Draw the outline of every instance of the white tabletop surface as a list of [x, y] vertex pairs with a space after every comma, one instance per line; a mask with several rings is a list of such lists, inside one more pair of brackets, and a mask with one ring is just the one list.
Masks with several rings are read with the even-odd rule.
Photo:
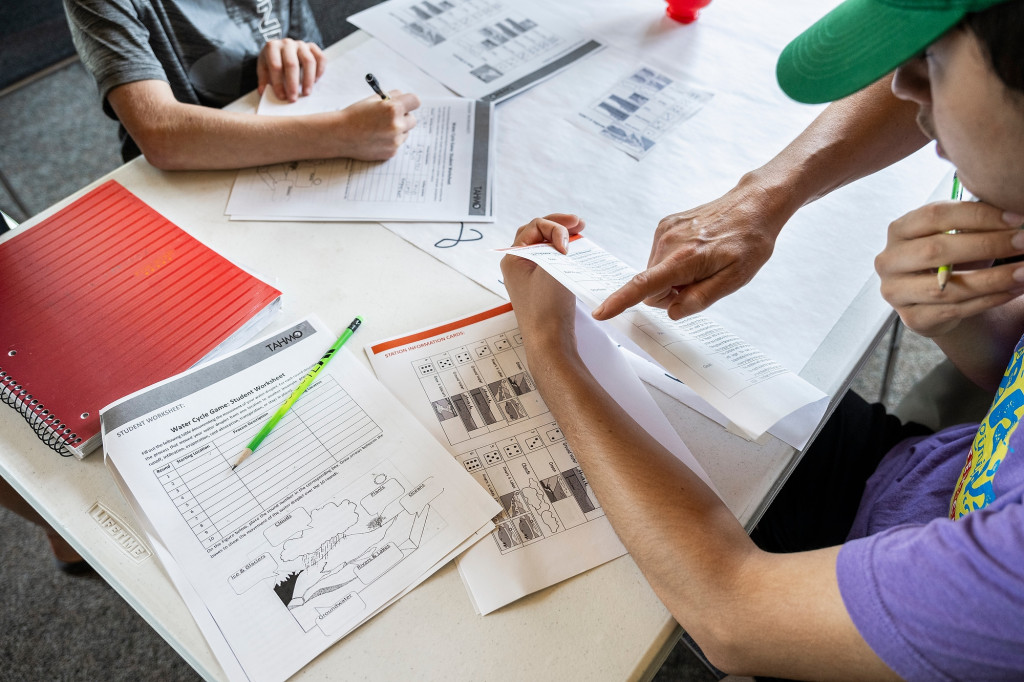
[[[679, 627], [653, 593], [631, 558], [625, 556], [482, 617], [476, 614], [452, 563], [418, 588], [305, 667], [294, 679], [486, 679], [505, 672], [523, 679], [643, 679], [653, 674], [674, 642]], [[231, 172], [160, 172], [140, 159], [110, 174], [142, 199], [218, 252], [265, 277], [286, 293], [281, 323], [313, 312], [339, 330], [356, 314], [365, 316], [363, 339], [381, 339], [471, 313], [501, 302], [497, 296], [377, 224], [231, 222], [222, 214], [235, 174]], [[91, 564], [204, 678], [224, 678], [188, 611], [153, 556], [137, 560], [116, 532], [89, 513], [99, 502], [137, 533], [141, 530], [96, 453], [84, 460], [58, 457], [37, 440], [14, 410], [0, 410], [0, 472], [70, 541]], [[723, 428], [653, 389], [650, 390], [740, 521], [751, 526], [799, 456], [794, 449], [769, 435], [754, 444], [726, 432]], [[867, 281], [800, 374], [833, 397], [841, 393], [890, 320], [891, 312], [877, 294], [877, 282]], [[27, 229], [67, 201], [26, 222], [20, 229]], [[661, 13], [660, 3], [652, 2], [646, 12]]]

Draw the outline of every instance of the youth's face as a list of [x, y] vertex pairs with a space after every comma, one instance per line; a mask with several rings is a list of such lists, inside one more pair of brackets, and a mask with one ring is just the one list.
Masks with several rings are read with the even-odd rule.
[[926, 135], [936, 140], [936, 152], [954, 164], [965, 187], [981, 200], [1008, 211], [1024, 214], [1024, 94], [1006, 87], [992, 69], [980, 43], [971, 30], [955, 28], [931, 45], [922, 56], [908, 61], [897, 69], [892, 84], [893, 93], [900, 98], [919, 104], [918, 123]]

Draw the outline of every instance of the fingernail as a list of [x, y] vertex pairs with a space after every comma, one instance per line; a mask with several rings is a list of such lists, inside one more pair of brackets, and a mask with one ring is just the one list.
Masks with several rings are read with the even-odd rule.
[[[592, 317], [598, 317], [603, 314], [605, 305], [602, 303], [596, 308], [592, 312]], [[1024, 270], [1024, 268], [1021, 269]]]
[[1019, 227], [1024, 226], [1024, 215], [1006, 211], [1001, 215], [1004, 222], [1012, 227]]
[[561, 241], [562, 246], [562, 250], [567, 253], [569, 242], [569, 238], [567, 235], [563, 235]]
[[1015, 249], [1020, 250], [1024, 250], [1024, 232], [1019, 232], [1013, 235], [1011, 240], [1011, 244]]
[[1024, 282], [1024, 268], [1019, 268], [1014, 271], [1012, 275], [1014, 280], [1018, 282]]

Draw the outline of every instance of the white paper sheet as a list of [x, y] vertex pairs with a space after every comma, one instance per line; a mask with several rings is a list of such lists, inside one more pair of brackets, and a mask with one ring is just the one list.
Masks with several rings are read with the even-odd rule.
[[[624, 347], [619, 347], [631, 367], [641, 380], [720, 424], [737, 435], [749, 440], [752, 436], [738, 428], [723, 414], [684, 383], [667, 372], [658, 364]], [[778, 421], [767, 432], [798, 450], [803, 450], [807, 445], [811, 436], [821, 422], [829, 403], [828, 395], [823, 397], [796, 410]]]
[[335, 339], [315, 317], [299, 323], [223, 359], [170, 379], [108, 406], [101, 412], [106, 457], [204, 604], [247, 676], [254, 681], [286, 679], [310, 660], [439, 567], [462, 543], [486, 527], [499, 508], [351, 354], [341, 350], [248, 461], [231, 470], [240, 450]]
[[415, 64], [389, 48], [378, 40], [369, 39], [355, 47], [346, 51], [329, 61], [321, 78], [315, 83], [311, 93], [292, 102], [278, 99], [271, 88], [266, 88], [260, 99], [257, 111], [260, 115], [277, 116], [291, 116], [311, 114], [342, 109], [365, 98], [376, 96], [365, 80], [366, 73], [373, 73], [385, 91], [397, 90], [415, 94], [420, 97], [450, 97], [453, 93], [436, 80], [417, 68]]
[[459, 98], [425, 98], [416, 113], [417, 123], [394, 157], [385, 161], [361, 161], [353, 159], [321, 159], [269, 165], [239, 171], [225, 211], [234, 220], [383, 220], [406, 221], [442, 220], [487, 222], [493, 220], [490, 151], [493, 132], [492, 105]]
[[578, 59], [601, 48], [599, 43], [589, 40], [560, 15], [541, 3], [530, 0], [390, 0], [348, 17], [349, 21], [415, 62], [419, 67], [460, 95], [471, 98], [497, 102], [512, 96], [563, 69]]
[[678, 77], [661, 69], [641, 64], [635, 67], [587, 107], [577, 112], [569, 121], [639, 160], [645, 157], [671, 128], [695, 115], [714, 96], [711, 92], [686, 85]]
[[[822, 392], [766, 355], [755, 346], [733, 334], [704, 315], [693, 315], [678, 321], [670, 319], [665, 311], [640, 304], [629, 309], [603, 326], [610, 331], [615, 330], [622, 343], [646, 355], [684, 382], [706, 401], [724, 414], [741, 430], [756, 439], [781, 419], [801, 407], [826, 397]], [[587, 238], [578, 235], [570, 240], [568, 255], [562, 254], [547, 243], [507, 249], [505, 253], [529, 259], [542, 267], [592, 309], [636, 274], [634, 270]]]
[[[477, 609], [485, 614], [530, 593], [556, 583], [626, 553], [602, 511], [559, 428], [534, 386], [511, 307], [506, 305], [457, 321], [372, 344], [366, 351], [379, 377], [504, 508], [491, 539], [474, 546], [457, 560], [459, 569]], [[708, 478], [614, 346], [585, 313], [577, 314], [577, 336], [582, 357], [597, 379], [634, 419], [710, 485]]]
[[[484, 156], [470, 166], [477, 174], [486, 173], [479, 209], [470, 208], [471, 190], [455, 176], [435, 189], [447, 194], [452, 205], [447, 207], [431, 201], [433, 208], [424, 211], [423, 202], [405, 196], [403, 201], [387, 201], [387, 195], [378, 195], [362, 206], [370, 215], [362, 217], [358, 203], [340, 204], [336, 195], [350, 189], [353, 197], [367, 194], [371, 186], [390, 190], [392, 200], [398, 192], [417, 185], [422, 189], [432, 184], [422, 178], [429, 165], [423, 163], [440, 139], [437, 130], [433, 135], [422, 130], [416, 133], [412, 145], [404, 145], [398, 157], [382, 164], [341, 160], [305, 161], [240, 170], [225, 212], [235, 220], [301, 220], [380, 219], [385, 215], [391, 219], [421, 219], [492, 220], [493, 160], [490, 156], [494, 133], [490, 110], [480, 106], [479, 111], [487, 111], [488, 124], [472, 131], [485, 139], [474, 139]], [[374, 94], [364, 79], [372, 71], [385, 89], [415, 93], [429, 104], [412, 114], [430, 125], [437, 115], [437, 103], [451, 100], [451, 92], [405, 59], [376, 40], [368, 40], [330, 62], [311, 94], [291, 103], [277, 99], [270, 87], [265, 90], [258, 106], [258, 114], [272, 116], [298, 116], [339, 110]], [[434, 162], [465, 165], [466, 159], [451, 158], [447, 160], [434, 156]], [[291, 210], [314, 215], [284, 215]], [[465, 192], [465, 203], [455, 203], [460, 194]], [[267, 215], [257, 215], [257, 211], [266, 209]], [[478, 215], [482, 209], [486, 209], [484, 218]], [[346, 184], [354, 173], [356, 180]]]
[[[699, 20], [685, 27], [670, 20], [647, 0], [597, 0], [585, 3], [561, 3], [559, 9], [610, 47], [573, 65], [571, 69], [498, 106], [496, 224], [466, 226], [465, 235], [481, 237], [452, 245], [461, 228], [445, 224], [386, 225], [389, 229], [504, 297], [498, 265], [501, 255], [484, 251], [510, 246], [517, 228], [533, 218], [557, 211], [576, 213], [589, 223], [585, 233], [635, 269], [646, 267], [657, 223], [667, 215], [701, 205], [724, 194], [745, 173], [764, 164], [807, 126], [823, 107], [802, 105], [789, 100], [777, 86], [773, 68], [784, 44], [828, 10], [815, 0], [716, 2], [703, 11]], [[799, 373], [873, 273], [873, 257], [884, 247], [886, 228], [891, 221], [922, 203], [949, 167], [928, 148], [882, 172], [844, 188], [798, 211], [782, 232], [772, 257], [748, 286], [716, 303], [705, 314], [742, 338], [757, 339], [760, 347], [785, 367]], [[663, 136], [640, 164], [568, 122], [577, 110], [612, 87], [638, 61], [678, 73], [687, 84], [716, 93], [701, 111]]]

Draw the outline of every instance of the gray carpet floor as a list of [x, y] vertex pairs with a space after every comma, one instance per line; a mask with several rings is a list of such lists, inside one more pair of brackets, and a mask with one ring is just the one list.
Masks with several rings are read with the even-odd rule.
[[[69, 577], [55, 570], [42, 531], [0, 508], [0, 632], [0, 682], [35, 680], [121, 680], [146, 681], [193, 680], [199, 678], [172, 649], [98, 577]], [[101, 114], [93, 83], [79, 63], [73, 62], [0, 98], [0, 208], [21, 221], [120, 165], [115, 124]], [[894, 406], [914, 382], [936, 364], [941, 355], [930, 341], [905, 333], [887, 403]], [[676, 648], [655, 679], [659, 682], [716, 679], [682, 644]], [[856, 379], [855, 389], [871, 401], [878, 398], [887, 344], [883, 342]]]

